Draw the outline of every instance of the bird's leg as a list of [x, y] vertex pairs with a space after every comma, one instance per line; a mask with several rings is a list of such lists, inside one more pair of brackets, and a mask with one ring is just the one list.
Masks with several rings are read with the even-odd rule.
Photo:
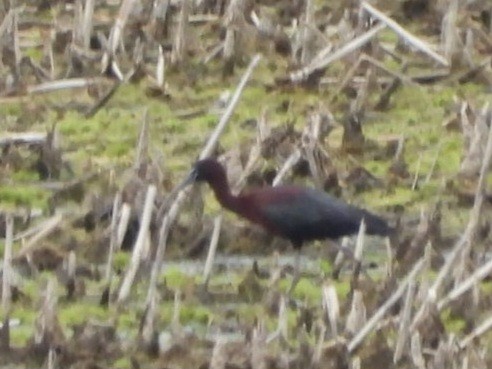
[[301, 248], [295, 246], [296, 251], [294, 269], [293, 277], [291, 286], [288, 292], [288, 296], [291, 296], [300, 279], [301, 255]]

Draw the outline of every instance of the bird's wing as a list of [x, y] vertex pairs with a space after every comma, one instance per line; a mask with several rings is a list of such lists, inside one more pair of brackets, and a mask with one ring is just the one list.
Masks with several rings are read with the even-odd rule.
[[301, 242], [305, 240], [324, 238], [337, 238], [344, 235], [357, 232], [362, 216], [358, 210], [322, 192], [310, 189], [301, 188], [303, 189], [292, 189], [288, 198], [283, 191], [281, 196], [272, 196], [268, 197], [261, 207], [262, 214], [269, 223], [278, 230], [281, 234], [295, 242]]

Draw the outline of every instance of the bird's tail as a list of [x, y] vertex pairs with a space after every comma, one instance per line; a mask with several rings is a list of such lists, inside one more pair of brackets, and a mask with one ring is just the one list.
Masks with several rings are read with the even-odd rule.
[[370, 213], [366, 211], [364, 211], [363, 217], [366, 223], [366, 233], [370, 235], [374, 235], [387, 236], [392, 233], [394, 229], [388, 225], [388, 223], [382, 218], [376, 215]]

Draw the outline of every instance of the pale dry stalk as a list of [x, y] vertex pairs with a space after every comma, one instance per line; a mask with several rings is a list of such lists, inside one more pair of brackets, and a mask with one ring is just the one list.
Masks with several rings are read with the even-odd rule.
[[144, 247], [148, 234], [151, 217], [154, 205], [154, 201], [156, 196], [156, 187], [153, 185], [149, 185], [146, 196], [142, 216], [139, 232], [133, 250], [131, 261], [123, 280], [118, 297], [118, 304], [122, 304], [129, 296], [130, 290], [139, 267], [142, 259], [142, 254], [144, 250]]
[[329, 284], [322, 287], [322, 302], [323, 308], [330, 324], [331, 332], [333, 338], [338, 337], [338, 324], [340, 316], [340, 306], [337, 294], [334, 285]]
[[444, 66], [449, 66], [448, 60], [442, 56], [437, 53], [433, 50], [436, 47], [431, 47], [428, 43], [420, 39], [406, 30], [396, 22], [392, 19], [388, 17], [383, 13], [373, 6], [364, 0], [361, 5], [362, 9], [366, 11], [373, 17], [379, 20], [386, 25], [395, 32], [401, 37], [408, 43], [416, 48], [426, 54], [433, 59]]
[[377, 324], [386, 314], [391, 308], [401, 297], [404, 293], [407, 287], [410, 282], [414, 281], [417, 276], [421, 271], [424, 265], [424, 260], [420, 259], [414, 266], [410, 273], [407, 276], [400, 284], [400, 285], [386, 301], [374, 314], [368, 321], [366, 324], [358, 333], [348, 344], [348, 351], [353, 352], [362, 342], [369, 333], [375, 328]]
[[410, 333], [408, 328], [411, 322], [411, 314], [415, 293], [416, 285], [414, 281], [411, 281], [408, 286], [403, 309], [400, 315], [400, 322], [398, 332], [398, 336], [397, 341], [395, 347], [393, 358], [393, 363], [398, 363], [402, 357], [408, 342], [411, 340]]
[[185, 58], [186, 54], [186, 47], [187, 43], [186, 40], [187, 36], [189, 19], [189, 15], [191, 11], [191, 0], [181, 0], [181, 8], [179, 16], [177, 29], [175, 35], [171, 56], [171, 60], [173, 64], [178, 64], [182, 62]]
[[113, 202], [112, 215], [111, 219], [110, 232], [110, 242], [108, 254], [108, 259], [106, 264], [105, 277], [106, 283], [108, 287], [111, 282], [112, 274], [112, 266], [114, 254], [117, 249], [118, 227], [118, 221], [120, 217], [121, 198], [121, 194], [119, 191], [115, 196]]
[[[315, 57], [307, 66], [290, 74], [290, 79], [293, 83], [304, 81], [314, 72], [325, 68], [330, 64], [342, 58], [359, 49], [373, 39], [381, 30], [385, 28], [385, 24], [379, 24], [369, 30], [365, 33], [357, 37], [337, 50], [325, 56], [324, 55], [326, 50], [321, 50], [317, 55], [322, 55], [325, 57], [321, 58]], [[330, 44], [329, 48], [330, 52], [332, 48]]]
[[11, 214], [7, 214], [5, 219], [6, 225], [6, 233], [4, 251], [3, 265], [2, 272], [2, 310], [5, 314], [9, 314], [11, 305], [11, 292], [12, 272], [11, 268], [13, 243], [14, 225], [13, 218]]

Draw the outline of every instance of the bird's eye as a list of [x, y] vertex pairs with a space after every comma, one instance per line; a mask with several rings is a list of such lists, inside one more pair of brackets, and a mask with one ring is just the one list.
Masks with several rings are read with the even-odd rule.
[[199, 172], [197, 168], [195, 167], [193, 167], [189, 175], [189, 177], [192, 181], [196, 181], [199, 180]]

